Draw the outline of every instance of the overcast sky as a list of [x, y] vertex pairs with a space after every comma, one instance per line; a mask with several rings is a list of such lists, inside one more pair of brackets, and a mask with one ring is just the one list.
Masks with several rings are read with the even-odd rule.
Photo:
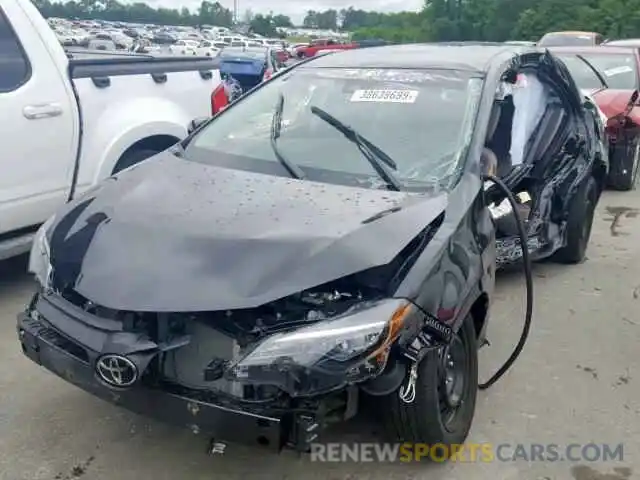
[[[324, 10], [333, 8], [338, 10], [350, 6], [361, 9], [390, 12], [408, 10], [418, 10], [423, 4], [425, 0], [320, 0], [316, 1], [310, 0], [239, 0], [240, 19], [247, 9], [251, 9], [255, 13], [266, 13], [271, 12], [289, 15], [296, 24], [301, 22], [307, 10]], [[185, 6], [193, 10], [200, 6], [200, 0], [145, 0], [150, 5], [177, 8]], [[233, 0], [219, 0], [225, 7], [233, 9]]]

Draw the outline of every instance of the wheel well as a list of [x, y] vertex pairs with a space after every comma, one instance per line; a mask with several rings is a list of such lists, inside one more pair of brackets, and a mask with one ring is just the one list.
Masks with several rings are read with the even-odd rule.
[[592, 175], [596, 181], [599, 188], [599, 192], [601, 192], [605, 189], [607, 181], [607, 175], [606, 166], [598, 156], [595, 163], [593, 168]]
[[487, 293], [482, 293], [476, 300], [470, 309], [470, 313], [472, 317], [476, 333], [478, 337], [482, 334], [484, 326], [486, 322], [489, 304], [489, 299]]
[[153, 136], [144, 138], [131, 145], [122, 155], [114, 167], [113, 172], [117, 172], [121, 166], [122, 161], [132, 152], [136, 151], [149, 150], [157, 152], [163, 151], [179, 142], [181, 140], [171, 135], [155, 135]]

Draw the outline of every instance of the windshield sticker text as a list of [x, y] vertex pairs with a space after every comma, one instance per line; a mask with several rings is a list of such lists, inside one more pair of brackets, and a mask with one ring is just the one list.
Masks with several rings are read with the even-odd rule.
[[351, 98], [351, 102], [369, 102], [392, 103], [414, 103], [416, 100], [419, 92], [414, 90], [356, 90]]
[[609, 77], [621, 74], [634, 72], [633, 71], [633, 69], [629, 66], [622, 66], [614, 68], [610, 69], [604, 71], [605, 75]]

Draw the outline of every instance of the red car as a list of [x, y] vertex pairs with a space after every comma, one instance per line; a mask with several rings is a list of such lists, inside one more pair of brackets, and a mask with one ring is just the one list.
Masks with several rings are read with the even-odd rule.
[[326, 50], [346, 50], [358, 48], [359, 44], [351, 42], [346, 43], [331, 39], [318, 39], [313, 41], [307, 46], [301, 46], [296, 51], [297, 58], [306, 58], [315, 56], [319, 51]]
[[276, 59], [280, 64], [284, 64], [285, 63], [292, 58], [291, 55], [286, 49], [282, 48], [283, 49], [276, 49], [275, 52]]
[[640, 105], [638, 101], [638, 91], [640, 87], [640, 57], [638, 48], [606, 46], [594, 46], [592, 47], [558, 47], [550, 49], [554, 55], [564, 61], [578, 86], [584, 91], [592, 96], [603, 114], [607, 117], [606, 130], [609, 140], [609, 156], [610, 163], [609, 184], [612, 188], [620, 190], [630, 190], [634, 187], [640, 163]]

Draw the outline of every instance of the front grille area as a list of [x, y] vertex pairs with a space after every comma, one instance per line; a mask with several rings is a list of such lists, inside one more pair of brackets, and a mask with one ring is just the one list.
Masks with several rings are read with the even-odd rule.
[[26, 319], [25, 322], [38, 333], [41, 338], [52, 345], [74, 357], [78, 360], [88, 364], [89, 362], [89, 356], [85, 349], [78, 344], [59, 333], [54, 329], [47, 325], [43, 319], [37, 317], [37, 313], [32, 313], [33, 316]]

